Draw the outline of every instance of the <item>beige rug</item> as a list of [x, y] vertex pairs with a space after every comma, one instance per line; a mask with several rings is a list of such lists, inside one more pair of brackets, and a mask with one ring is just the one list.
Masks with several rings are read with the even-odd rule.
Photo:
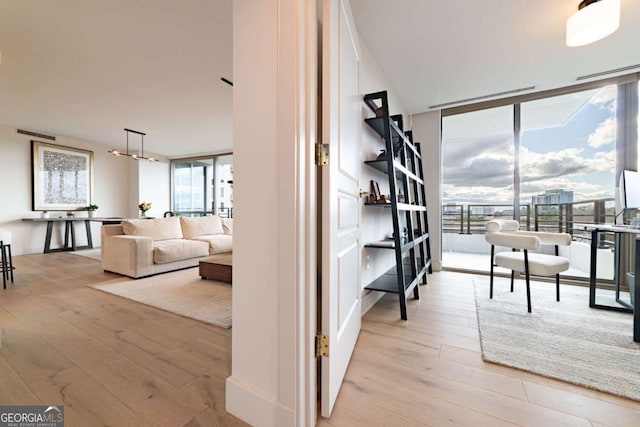
[[494, 287], [494, 298], [489, 300], [489, 278], [476, 277], [474, 283], [483, 359], [492, 362], [528, 371], [635, 400], [640, 400], [640, 343], [633, 342], [632, 331], [632, 314], [588, 308], [588, 288], [561, 285], [560, 302], [555, 302], [555, 284], [534, 282], [531, 287], [532, 313], [527, 312], [525, 281], [517, 280], [515, 293], [509, 292], [509, 279], [497, 278]]
[[92, 286], [92, 288], [119, 296], [184, 316], [225, 328], [231, 328], [231, 308], [232, 289], [230, 284], [209, 280], [202, 280], [198, 274], [198, 267], [176, 271], [136, 280], [128, 278], [117, 279]]

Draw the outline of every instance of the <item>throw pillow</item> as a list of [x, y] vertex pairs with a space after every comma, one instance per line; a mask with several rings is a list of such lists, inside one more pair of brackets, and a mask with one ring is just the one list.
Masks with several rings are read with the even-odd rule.
[[206, 235], [224, 234], [222, 223], [220, 217], [215, 215], [210, 215], [202, 217], [179, 217], [184, 237], [188, 239], [192, 237]]

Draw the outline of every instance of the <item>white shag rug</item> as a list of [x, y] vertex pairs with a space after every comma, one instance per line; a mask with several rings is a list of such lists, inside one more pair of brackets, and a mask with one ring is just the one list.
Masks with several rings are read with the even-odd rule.
[[560, 302], [555, 301], [555, 283], [532, 282], [531, 289], [532, 313], [527, 312], [526, 292], [524, 280], [516, 280], [514, 293], [509, 292], [509, 278], [495, 278], [493, 299], [489, 299], [489, 277], [478, 277], [474, 279], [475, 294], [483, 360], [513, 367], [635, 400], [640, 400], [640, 343], [633, 342], [632, 319], [631, 314], [589, 308], [589, 288], [561, 284]]
[[140, 279], [122, 278], [91, 286], [92, 288], [129, 299], [154, 307], [225, 328], [231, 328], [232, 292], [231, 284], [210, 280], [201, 279], [198, 273], [198, 267], [171, 272]]

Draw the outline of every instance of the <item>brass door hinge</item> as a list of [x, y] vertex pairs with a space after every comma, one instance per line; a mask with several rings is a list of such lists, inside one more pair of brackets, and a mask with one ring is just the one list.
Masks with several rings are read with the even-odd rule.
[[316, 166], [321, 166], [328, 165], [329, 161], [329, 144], [315, 144], [315, 162]]
[[319, 334], [315, 338], [315, 354], [316, 358], [325, 357], [329, 357], [329, 340], [328, 336]]

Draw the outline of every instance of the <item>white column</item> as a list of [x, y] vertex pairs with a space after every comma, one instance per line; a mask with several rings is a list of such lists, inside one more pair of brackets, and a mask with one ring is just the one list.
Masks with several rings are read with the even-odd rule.
[[227, 380], [226, 407], [228, 411], [254, 426], [287, 426], [302, 425], [307, 400], [316, 398], [306, 391], [310, 339], [305, 332], [307, 311], [311, 309], [308, 301], [309, 275], [306, 269], [309, 244], [306, 239], [309, 224], [305, 219], [312, 206], [307, 206], [304, 189], [307, 184], [309, 142], [305, 138], [305, 63], [306, 0], [234, 0], [233, 5], [233, 23], [234, 181], [234, 261], [232, 353], [232, 375]]
[[412, 125], [414, 140], [421, 143], [424, 177], [426, 192], [432, 262], [434, 271], [440, 271], [442, 266], [441, 245], [442, 230], [441, 225], [442, 214], [441, 210], [442, 202], [441, 196], [442, 174], [441, 168], [442, 160], [441, 133], [441, 116], [440, 111], [435, 111], [412, 116]]

